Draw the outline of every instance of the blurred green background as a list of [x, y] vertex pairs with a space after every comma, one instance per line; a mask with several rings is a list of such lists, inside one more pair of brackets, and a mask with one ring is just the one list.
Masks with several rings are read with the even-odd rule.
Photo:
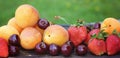
[[0, 0], [0, 26], [3, 25], [7, 24], [8, 20], [13, 17], [14, 17], [15, 11], [17, 8], [19, 6], [23, 4], [29, 4], [33, 6], [39, 11], [40, 15], [41, 18], [45, 18], [57, 24], [66, 24], [62, 21], [58, 20], [56, 21], [54, 18], [54, 16], [58, 16], [58, 15], [63, 17], [71, 24], [76, 23], [74, 22], [78, 19], [82, 19], [86, 21], [87, 22], [98, 22], [103, 20], [108, 17], [113, 17], [119, 19], [120, 19], [120, 0]]

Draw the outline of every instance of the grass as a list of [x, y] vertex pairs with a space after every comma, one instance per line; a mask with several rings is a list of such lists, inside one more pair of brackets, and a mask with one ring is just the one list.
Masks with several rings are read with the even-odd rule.
[[120, 12], [119, 14], [120, 8], [120, 0], [0, 0], [0, 26], [7, 24], [8, 20], [13, 17], [14, 17], [15, 9], [16, 11], [17, 7], [23, 4], [29, 4], [33, 6], [39, 11], [40, 15], [41, 18], [45, 18], [57, 24], [66, 24], [63, 21], [57, 20], [58, 21], [54, 20], [54, 16], [60, 16], [64, 17], [70, 24], [76, 23], [74, 22], [78, 19], [82, 19], [86, 21], [87, 22], [97, 22], [102, 21], [106, 18], [109, 17], [113, 17], [119, 19], [120, 17]]

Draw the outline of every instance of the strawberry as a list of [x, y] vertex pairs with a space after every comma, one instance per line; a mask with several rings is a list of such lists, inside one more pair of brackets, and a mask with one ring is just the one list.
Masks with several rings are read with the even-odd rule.
[[88, 48], [90, 51], [92, 53], [99, 56], [104, 54], [105, 52], [106, 54], [106, 45], [104, 40], [95, 38], [94, 39], [90, 39], [90, 40], [88, 44]]
[[98, 30], [100, 32], [96, 32], [98, 33], [96, 34], [93, 34], [91, 38], [90, 36], [90, 39], [88, 43], [88, 48], [90, 51], [92, 53], [99, 56], [104, 55], [102, 54], [106, 53], [106, 42], [104, 41], [106, 36], [108, 35], [104, 32], [102, 31], [104, 30], [94, 29], [93, 31], [91, 32], [96, 33], [94, 32], [93, 32], [94, 30]]
[[7, 41], [1, 38], [0, 39], [0, 57], [8, 57], [8, 46]]
[[74, 46], [78, 46], [80, 44], [86, 39], [87, 35], [87, 28], [84, 26], [71, 26], [68, 28], [68, 32], [70, 37], [70, 41], [72, 41], [74, 45]]
[[[69, 36], [70, 40], [74, 45], [75, 46], [77, 46], [83, 42], [87, 37], [87, 31], [88, 31], [86, 26], [84, 25], [84, 21], [82, 20], [77, 20], [76, 24], [73, 25], [75, 26], [70, 26], [68, 29]], [[66, 24], [70, 24], [66, 21], [66, 19], [60, 16], [55, 16], [55, 19], [60, 19], [66, 23]]]
[[118, 53], [119, 49], [119, 41], [120, 43], [119, 38], [117, 35], [111, 34], [111, 36], [110, 34], [106, 40], [107, 50], [107, 54], [110, 55], [116, 55], [114, 54]]
[[94, 29], [92, 30], [88, 33], [87, 38], [85, 41], [85, 42], [87, 45], [89, 41], [91, 37], [91, 36], [95, 34], [96, 34], [97, 36], [100, 31], [99, 29]]

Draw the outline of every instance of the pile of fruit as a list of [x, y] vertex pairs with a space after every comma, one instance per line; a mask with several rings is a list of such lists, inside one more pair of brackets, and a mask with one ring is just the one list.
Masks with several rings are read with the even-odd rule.
[[[34, 50], [38, 55], [49, 54], [53, 56], [55, 56], [61, 54], [64, 56], [69, 56], [74, 52], [78, 55], [83, 56], [81, 55], [85, 55], [89, 52], [93, 53], [92, 54], [100, 56], [104, 54], [110, 55], [114, 55], [120, 52], [120, 23], [117, 19], [113, 18], [106, 18], [103, 22], [99, 23], [91, 24], [82, 24], [82, 21], [78, 20], [76, 25], [70, 25], [68, 29], [66, 29], [60, 25], [55, 24], [51, 24], [47, 19], [40, 18], [39, 16], [40, 16], [38, 12], [33, 6], [26, 4], [25, 4], [18, 7], [15, 12], [15, 16], [11, 19], [8, 22], [8, 24], [0, 27], [0, 57], [3, 57], [16, 56], [20, 54], [20, 48], [27, 50]], [[59, 15], [57, 18], [61, 18]]]

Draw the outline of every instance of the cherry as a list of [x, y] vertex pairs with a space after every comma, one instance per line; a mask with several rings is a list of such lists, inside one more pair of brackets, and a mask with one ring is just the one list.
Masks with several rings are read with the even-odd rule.
[[10, 36], [9, 40], [8, 40], [10, 45], [12, 45], [19, 46], [20, 44], [20, 39], [18, 35], [16, 34], [14, 34]]
[[9, 55], [12, 56], [17, 56], [19, 53], [19, 48], [17, 46], [9, 45]]
[[47, 53], [48, 49], [48, 45], [46, 43], [42, 42], [40, 43], [38, 43], [35, 48], [36, 53], [40, 54], [44, 54]]
[[55, 56], [57, 56], [58, 55], [60, 51], [60, 47], [55, 44], [50, 44], [49, 49], [49, 51], [50, 55]]
[[41, 29], [45, 29], [51, 24], [45, 19], [40, 19], [37, 24]]
[[64, 44], [61, 48], [61, 53], [65, 56], [70, 56], [72, 52], [72, 46], [68, 44]]
[[76, 54], [80, 55], [81, 56], [86, 54], [87, 52], [87, 47], [84, 45], [78, 45], [76, 48]]

